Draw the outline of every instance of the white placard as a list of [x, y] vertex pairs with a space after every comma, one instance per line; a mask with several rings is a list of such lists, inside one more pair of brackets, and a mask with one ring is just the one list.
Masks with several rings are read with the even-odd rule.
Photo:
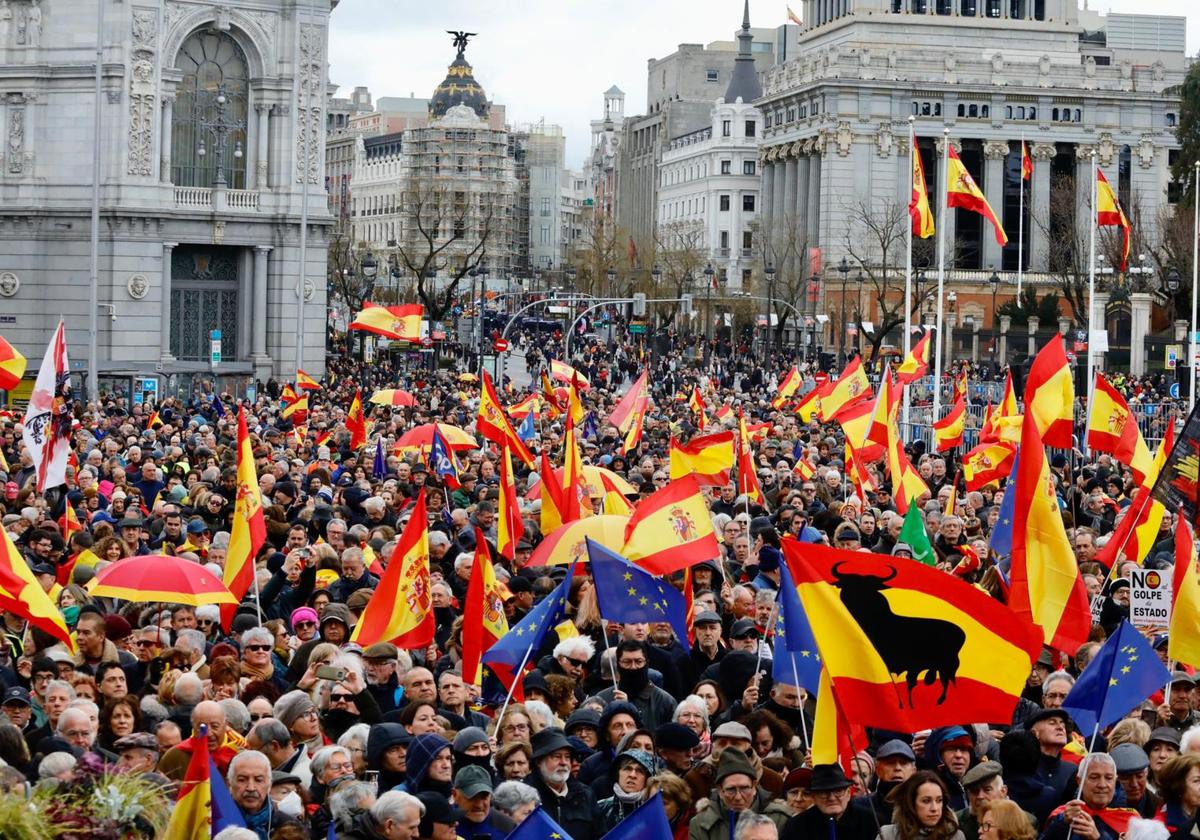
[[1171, 605], [1172, 582], [1170, 577], [1158, 570], [1136, 569], [1130, 571], [1130, 621], [1137, 628], [1166, 628], [1169, 624]]

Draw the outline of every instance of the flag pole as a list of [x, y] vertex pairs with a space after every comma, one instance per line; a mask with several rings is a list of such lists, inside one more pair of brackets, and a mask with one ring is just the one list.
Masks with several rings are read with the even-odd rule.
[[[614, 692], [620, 690], [619, 686], [618, 671], [615, 654], [612, 661], [612, 673]], [[607, 630], [607, 619], [602, 619], [601, 629], [606, 654], [610, 649]], [[603, 662], [601, 662], [601, 673], [603, 670]]]
[[[1024, 162], [1026, 151], [1024, 132], [1021, 131], [1021, 154], [1019, 184], [1018, 247], [1017, 288], [1017, 298], [1019, 303], [1022, 289], [1023, 277], [1024, 245], [1023, 247], [1025, 182]], [[994, 311], [993, 319], [997, 318]]]
[[[907, 226], [906, 246], [903, 342], [905, 361], [911, 351], [912, 275], [913, 221], [910, 216]], [[910, 405], [908, 388], [902, 389], [902, 437], [907, 444], [911, 438], [909, 409]], [[919, 154], [915, 142], [915, 116], [909, 115], [909, 146], [910, 156]], [[910, 159], [909, 173], [910, 177], [909, 190], [909, 200], [911, 203], [914, 187], [914, 173], [916, 161]]]
[[508, 690], [505, 700], [499, 713], [496, 718], [497, 726], [502, 724], [504, 715], [512, 699], [517, 683], [522, 677], [524, 669], [533, 650], [533, 646], [531, 644], [527, 649], [525, 654], [519, 667], [514, 673], [514, 678], [512, 683]]
[[[812, 750], [812, 745], [804, 713], [804, 701], [801, 701], [799, 712], [800, 722], [806, 750]], [[790, 651], [786, 651], [786, 645], [784, 653], [790, 658], [794, 678], [798, 692], [801, 690], [795, 658]]]
[[946, 218], [947, 213], [950, 141], [949, 136], [950, 130], [947, 125], [943, 130], [943, 162], [941, 184], [942, 201], [939, 210], [938, 233], [938, 279], [935, 336], [935, 363], [933, 389], [932, 418], [936, 419], [940, 413], [940, 385], [942, 369], [943, 321], [943, 305], [945, 274]]
[[1095, 314], [1094, 310], [1095, 294], [1097, 215], [1098, 205], [1098, 186], [1096, 152], [1094, 146], [1090, 153], [1092, 176], [1091, 206], [1089, 224], [1089, 257], [1088, 302], [1087, 321], [1088, 325], [1087, 348], [1087, 405], [1089, 413], [1093, 404], [1095, 356], [1093, 346], [1095, 327]]
[[1197, 367], [1196, 363], [1197, 347], [1197, 325], [1198, 295], [1197, 284], [1200, 279], [1197, 272], [1200, 265], [1200, 161], [1196, 161], [1194, 169], [1193, 187], [1194, 225], [1193, 234], [1192, 297], [1191, 318], [1190, 355], [1188, 366], [1190, 375], [1189, 392], [1189, 412], [1194, 410], [1196, 399], [1196, 389]]

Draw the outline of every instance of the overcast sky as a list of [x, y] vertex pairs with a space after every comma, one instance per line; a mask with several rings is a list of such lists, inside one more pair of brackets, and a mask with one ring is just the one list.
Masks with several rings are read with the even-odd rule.
[[[645, 106], [646, 59], [671, 54], [679, 43], [700, 43], [731, 39], [741, 20], [743, 0], [509, 0], [500, 3], [477, 0], [342, 0], [332, 16], [330, 44], [330, 77], [344, 97], [357, 85], [368, 85], [373, 96], [430, 96], [455, 55], [447, 28], [477, 32], [466, 53], [478, 80], [492, 100], [505, 105], [510, 123], [546, 122], [561, 124], [567, 136], [567, 165], [579, 169], [590, 142], [589, 121], [602, 115], [602, 93], [615, 83], [626, 93], [626, 114], [639, 114]], [[1196, 0], [1089, 0], [1092, 9], [1182, 15]], [[757, 27], [770, 27], [785, 23], [785, 0], [751, 0], [751, 23]], [[1194, 55], [1200, 43], [1200, 15], [1197, 11], [1188, 22], [1188, 52]], [[793, 7], [799, 12], [800, 0], [792, 0]]]

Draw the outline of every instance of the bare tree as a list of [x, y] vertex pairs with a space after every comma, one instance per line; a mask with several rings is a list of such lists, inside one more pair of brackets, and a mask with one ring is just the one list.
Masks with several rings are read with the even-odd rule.
[[[705, 278], [703, 269], [707, 261], [707, 251], [704, 225], [698, 221], [680, 221], [659, 226], [655, 239], [657, 257], [656, 264], [660, 272], [659, 287], [653, 291], [656, 297], [680, 298], [686, 293], [693, 293], [697, 290], [704, 291]], [[679, 304], [670, 304], [668, 308], [659, 310], [665, 322], [672, 322], [679, 308]]]
[[1160, 208], [1154, 228], [1155, 234], [1152, 241], [1142, 239], [1146, 244], [1145, 250], [1154, 263], [1159, 277], [1165, 279], [1173, 270], [1178, 273], [1181, 281], [1180, 288], [1189, 294], [1176, 294], [1172, 302], [1172, 317], [1176, 319], [1190, 319], [1190, 284], [1193, 268], [1193, 207], [1179, 204], [1174, 206], [1164, 205]]
[[362, 308], [364, 301], [369, 300], [373, 293], [375, 284], [374, 279], [365, 277], [359, 269], [361, 255], [365, 253], [366, 247], [364, 243], [354, 243], [349, 225], [341, 221], [334, 230], [329, 241], [327, 265], [328, 284], [332, 290], [335, 301], [340, 301], [346, 308], [351, 318]]
[[585, 217], [581, 238], [573, 246], [569, 260], [576, 270], [576, 291], [597, 296], [604, 296], [608, 291], [607, 270], [616, 267], [626, 235], [612, 218], [594, 211]]
[[[810, 245], [805, 227], [793, 216], [785, 213], [765, 236], [759, 227], [754, 227], [754, 241], [761, 243], [762, 263], [775, 269], [773, 286], [765, 289], [775, 324], [773, 342], [776, 346], [780, 345], [788, 322], [794, 313], [791, 307], [784, 305], [783, 301], [789, 302], [802, 312], [808, 300], [807, 292], [812, 273], [810, 269]], [[756, 276], [770, 283], [763, 266], [756, 269]], [[758, 225], [757, 219], [752, 225]]]

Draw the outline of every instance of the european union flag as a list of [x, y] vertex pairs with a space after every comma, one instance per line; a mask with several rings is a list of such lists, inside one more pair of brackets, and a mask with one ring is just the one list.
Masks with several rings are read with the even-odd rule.
[[687, 638], [686, 605], [683, 597], [671, 584], [631, 563], [624, 557], [587, 538], [586, 543], [600, 613], [606, 619], [623, 623], [654, 622], [668, 621], [684, 649], [690, 649]]
[[224, 778], [210, 756], [209, 760], [210, 792], [212, 807], [212, 836], [229, 827], [245, 828], [245, 822], [225, 783]]
[[439, 430], [435, 428], [432, 437], [428, 462], [429, 469], [435, 475], [450, 489], [456, 489], [460, 487], [457, 468], [452, 452], [446, 440]]
[[488, 666], [508, 690], [520, 677], [525, 665], [543, 645], [546, 634], [564, 619], [569, 587], [574, 576], [575, 560], [569, 566], [566, 576], [553, 592], [536, 605], [519, 623], [482, 655], [481, 661]]
[[595, 412], [588, 412], [585, 417], [582, 434], [584, 439], [594, 439], [598, 438], [598, 431], [595, 416]]
[[[506, 840], [560, 840], [571, 840], [570, 836], [544, 811], [543, 807], [540, 805], [532, 812], [507, 836]], [[669, 836], [669, 829], [667, 834], [662, 836]]]
[[772, 677], [774, 681], [802, 687], [813, 693], [818, 691], [821, 669], [821, 662], [812, 629], [799, 599], [797, 590], [786, 564], [780, 564], [781, 584], [777, 613]]
[[377, 479], [382, 479], [386, 474], [386, 463], [384, 454], [382, 436], [377, 439], [377, 445], [373, 467], [373, 477]]
[[644, 838], [668, 838], [673, 835], [662, 800], [661, 791], [645, 802], [617, 824], [611, 831], [604, 835], [603, 840], [644, 840]]
[[536, 433], [534, 418], [534, 411], [531, 409], [526, 415], [516, 432], [519, 439], [523, 442], [527, 444], [532, 440]]
[[1011, 471], [1005, 487], [1005, 492], [989, 544], [991, 551], [999, 557], [1010, 557], [1012, 550], [1012, 524], [1015, 516], [1016, 492], [1016, 479], [1020, 456], [1019, 452], [1013, 459]]
[[1171, 675], [1147, 641], [1127, 620], [1123, 622], [1084, 670], [1063, 703], [1063, 708], [1070, 713], [1082, 732], [1086, 733], [1097, 726], [1106, 727], [1124, 717], [1128, 712], [1170, 681]]
[[218, 394], [214, 393], [212, 403], [212, 407], [218, 418], [224, 417], [226, 415], [227, 411]]

